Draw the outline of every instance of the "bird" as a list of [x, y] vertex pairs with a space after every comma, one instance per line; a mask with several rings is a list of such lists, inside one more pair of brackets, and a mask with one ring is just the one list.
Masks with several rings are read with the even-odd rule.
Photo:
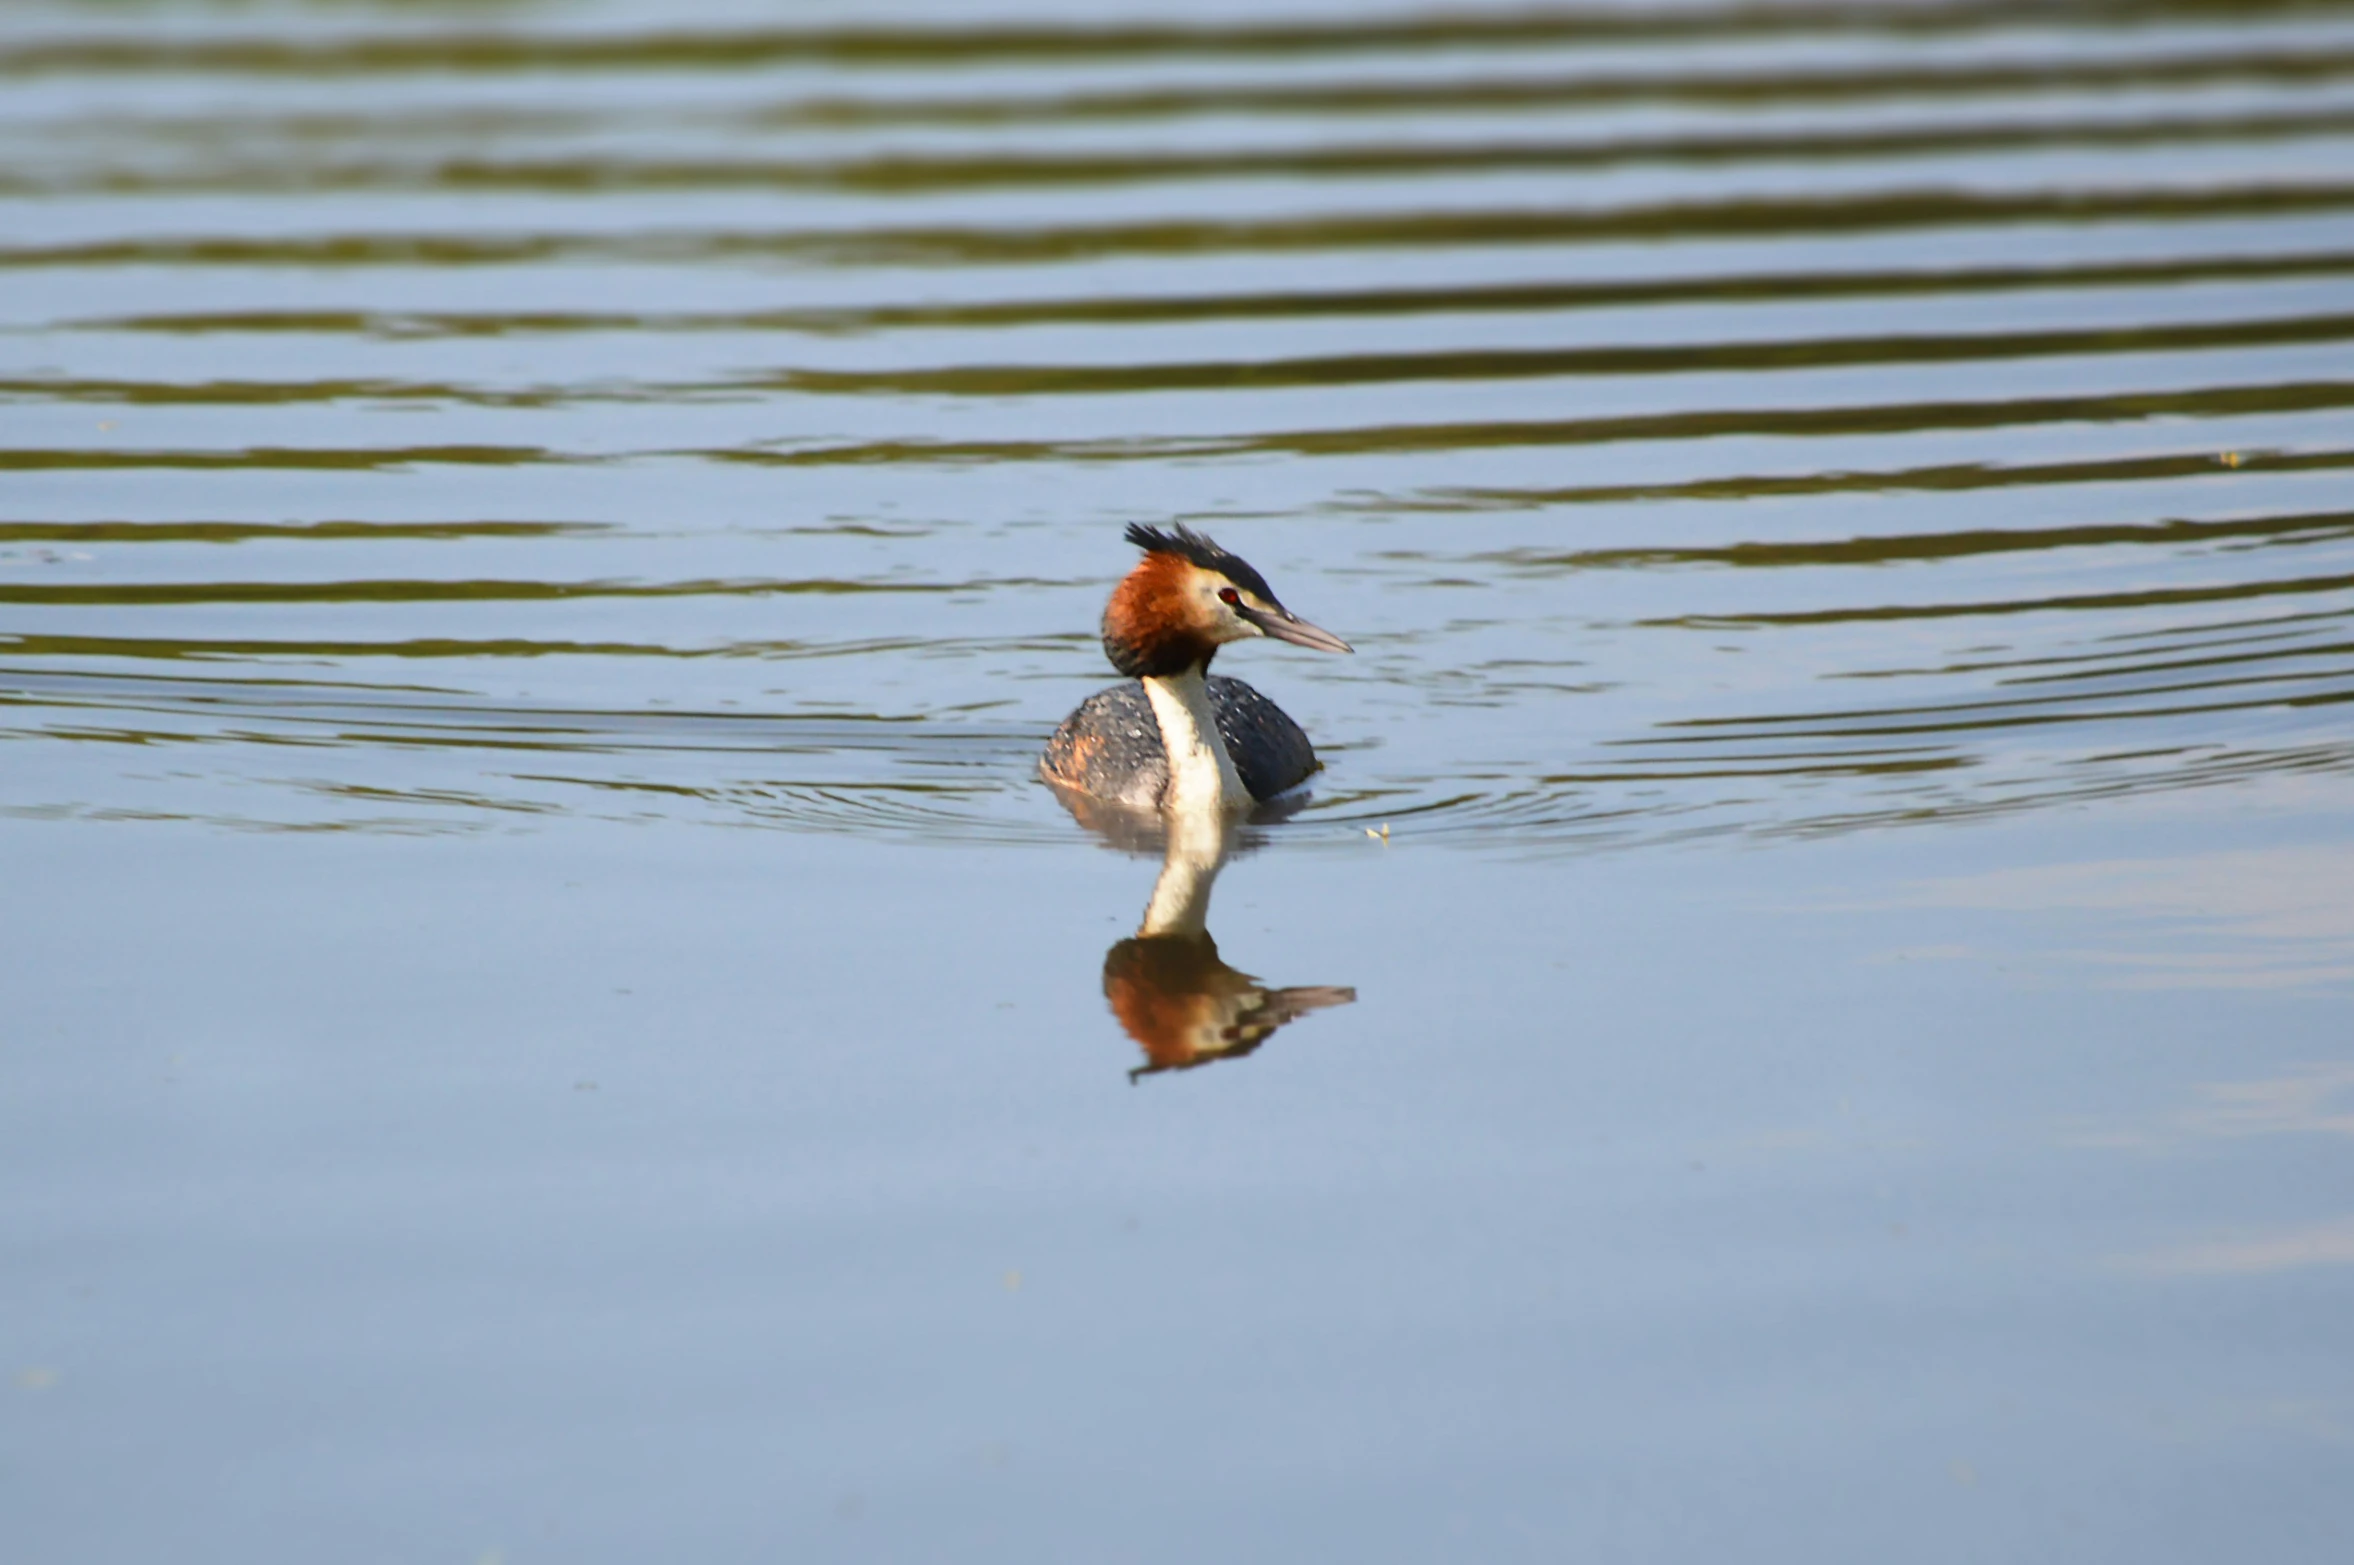
[[1144, 556], [1111, 593], [1101, 624], [1102, 645], [1110, 661], [1129, 681], [1097, 692], [1070, 714], [1051, 736], [1039, 766], [1045, 781], [1075, 797], [1143, 811], [1239, 813], [1298, 786], [1319, 768], [1311, 745], [1298, 723], [1244, 681], [1206, 673], [1220, 646], [1264, 636], [1325, 652], [1352, 653], [1349, 643], [1286, 610], [1258, 571], [1208, 538], [1180, 524], [1171, 531], [1131, 523], [1124, 535]]

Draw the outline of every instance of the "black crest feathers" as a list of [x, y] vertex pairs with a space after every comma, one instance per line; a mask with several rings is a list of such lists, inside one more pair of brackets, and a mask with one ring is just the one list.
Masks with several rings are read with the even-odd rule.
[[1125, 532], [1125, 541], [1149, 553], [1175, 554], [1199, 568], [1225, 576], [1231, 582], [1271, 604], [1279, 602], [1263, 578], [1251, 565], [1217, 545], [1214, 541], [1179, 524], [1170, 533], [1139, 523], [1130, 523]]

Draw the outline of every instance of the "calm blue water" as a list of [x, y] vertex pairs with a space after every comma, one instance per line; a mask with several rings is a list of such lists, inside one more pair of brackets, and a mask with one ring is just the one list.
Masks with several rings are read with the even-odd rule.
[[[2354, 1519], [2354, 1045], [2354, 422], [2354, 6], [1964, 4], [1517, 10], [23, 5], [0, 30], [0, 1176], [0, 1541], [24, 1560], [1255, 1559], [2338, 1560]], [[1045, 734], [1109, 674], [1093, 630], [1132, 520], [1209, 530], [1358, 655], [1246, 646], [1221, 657], [1304, 723], [1328, 766], [1303, 810], [1244, 835], [1183, 964], [1134, 965], [1162, 845], [1078, 824], [1034, 779]], [[1278, 1006], [1286, 989], [1324, 1001], [1216, 1059], [1137, 1028], [1148, 1002]]]

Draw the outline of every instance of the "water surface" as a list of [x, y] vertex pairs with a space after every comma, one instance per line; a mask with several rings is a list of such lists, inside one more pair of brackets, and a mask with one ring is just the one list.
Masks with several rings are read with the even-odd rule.
[[[25, 5], [0, 43], [0, 863], [7, 875], [0, 1495], [32, 1555], [374, 1558], [1460, 1556], [2334, 1559], [2346, 1528], [2354, 937], [2354, 8], [2329, 3], [1548, 8], [752, 8]], [[1050, 727], [1108, 675], [1093, 630], [1132, 520], [1208, 530], [1358, 655], [1251, 646], [1222, 657], [1305, 724], [1328, 765], [1302, 809], [1246, 833], [1210, 904], [1215, 963], [1137, 956], [1160, 847], [1076, 824], [1033, 774]], [[1355, 992], [1170, 1070], [1117, 983], [1180, 972], [1226, 996]]]

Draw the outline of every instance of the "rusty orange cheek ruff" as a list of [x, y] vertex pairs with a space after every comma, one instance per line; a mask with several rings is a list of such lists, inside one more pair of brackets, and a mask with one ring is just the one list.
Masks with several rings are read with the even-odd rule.
[[1218, 646], [1198, 623], [1197, 568], [1179, 556], [1158, 552], [1147, 554], [1113, 592], [1102, 620], [1102, 638], [1107, 655], [1120, 672], [1131, 677], [1167, 676], [1208, 665]]

